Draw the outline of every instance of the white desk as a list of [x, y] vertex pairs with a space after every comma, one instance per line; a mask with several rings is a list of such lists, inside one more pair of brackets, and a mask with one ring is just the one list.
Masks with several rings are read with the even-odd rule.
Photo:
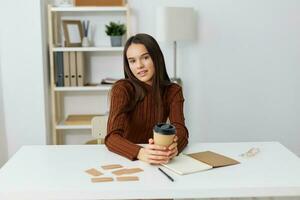
[[[23, 146], [0, 170], [0, 199], [97, 199], [115, 199], [180, 198], [204, 198], [227, 197], [237, 197], [296, 196], [300, 197], [300, 159], [278, 142], [263, 142], [261, 143], [201, 143], [190, 145], [185, 152], [192, 152], [208, 150], [215, 151], [239, 160], [242, 164], [214, 169], [184, 176], [180, 176], [166, 170], [175, 180], [175, 182], [170, 181], [158, 171], [157, 166], [152, 166], [138, 161], [132, 162], [108, 151], [104, 145], [78, 145], [56, 146]], [[119, 182], [91, 183], [90, 177], [84, 170], [106, 164], [119, 163], [129, 167], [142, 167], [145, 171], [138, 174], [140, 181], [136, 182]], [[243, 158], [238, 156], [252, 147], [259, 147], [261, 152], [253, 158]]]

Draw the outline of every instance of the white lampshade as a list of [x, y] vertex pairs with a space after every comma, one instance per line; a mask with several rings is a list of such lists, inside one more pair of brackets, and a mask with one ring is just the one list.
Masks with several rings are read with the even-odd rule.
[[194, 9], [193, 8], [181, 7], [159, 7], [157, 10], [157, 17], [156, 24], [157, 22], [156, 35], [157, 40], [162, 41], [175, 41], [188, 40], [192, 40], [196, 38], [196, 14]]

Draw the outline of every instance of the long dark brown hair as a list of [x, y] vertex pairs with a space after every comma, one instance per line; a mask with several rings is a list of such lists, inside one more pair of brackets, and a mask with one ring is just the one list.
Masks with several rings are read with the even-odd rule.
[[127, 41], [124, 48], [123, 55], [124, 72], [125, 78], [131, 82], [134, 88], [134, 94], [132, 94], [132, 100], [124, 112], [129, 112], [133, 110], [136, 105], [139, 101], [143, 100], [146, 94], [146, 87], [144, 83], [137, 79], [131, 71], [129, 65], [127, 57], [127, 50], [131, 44], [140, 44], [144, 45], [148, 52], [152, 60], [154, 65], [155, 71], [154, 75], [152, 79], [152, 88], [154, 95], [156, 105], [155, 105], [157, 109], [159, 114], [159, 118], [162, 118], [162, 114], [161, 109], [163, 105], [162, 97], [167, 86], [171, 84], [171, 82], [166, 70], [166, 68], [163, 54], [156, 40], [151, 36], [147, 34], [141, 33], [130, 37]]

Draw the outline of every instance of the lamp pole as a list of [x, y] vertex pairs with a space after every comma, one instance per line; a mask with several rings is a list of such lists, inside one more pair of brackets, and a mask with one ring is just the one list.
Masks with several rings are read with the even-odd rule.
[[173, 51], [173, 68], [174, 66], [173, 70], [174, 76], [175, 77], [171, 78], [171, 81], [180, 85], [182, 85], [182, 83], [181, 79], [177, 77], [177, 42], [175, 41], [173, 41], [174, 46]]
[[174, 79], [177, 79], [177, 61], [176, 63], [177, 59], [176, 57], [177, 55], [177, 43], [175, 40], [173, 43], [174, 45], [173, 54], [174, 62], [173, 60], [174, 64], [174, 70], [173, 68], [174, 75]]

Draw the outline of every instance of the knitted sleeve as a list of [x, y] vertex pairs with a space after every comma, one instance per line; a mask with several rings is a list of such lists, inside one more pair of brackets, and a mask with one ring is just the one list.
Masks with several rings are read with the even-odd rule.
[[170, 111], [169, 115], [170, 123], [176, 126], [176, 134], [178, 138], [178, 143], [177, 147], [179, 153], [187, 146], [189, 134], [187, 129], [185, 125], [185, 121], [183, 109], [184, 99], [181, 87], [180, 86], [176, 86], [174, 90], [171, 92], [175, 95], [173, 96], [172, 94], [172, 99], [170, 105]]
[[139, 151], [141, 146], [133, 143], [125, 138], [124, 137], [124, 129], [126, 125], [127, 127], [128, 121], [128, 115], [125, 113], [119, 113], [128, 105], [129, 101], [129, 97], [128, 88], [122, 83], [117, 83], [112, 89], [111, 94], [110, 109], [107, 128], [107, 134], [105, 138], [105, 144], [109, 150], [120, 155], [125, 157], [131, 160], [136, 160]]

